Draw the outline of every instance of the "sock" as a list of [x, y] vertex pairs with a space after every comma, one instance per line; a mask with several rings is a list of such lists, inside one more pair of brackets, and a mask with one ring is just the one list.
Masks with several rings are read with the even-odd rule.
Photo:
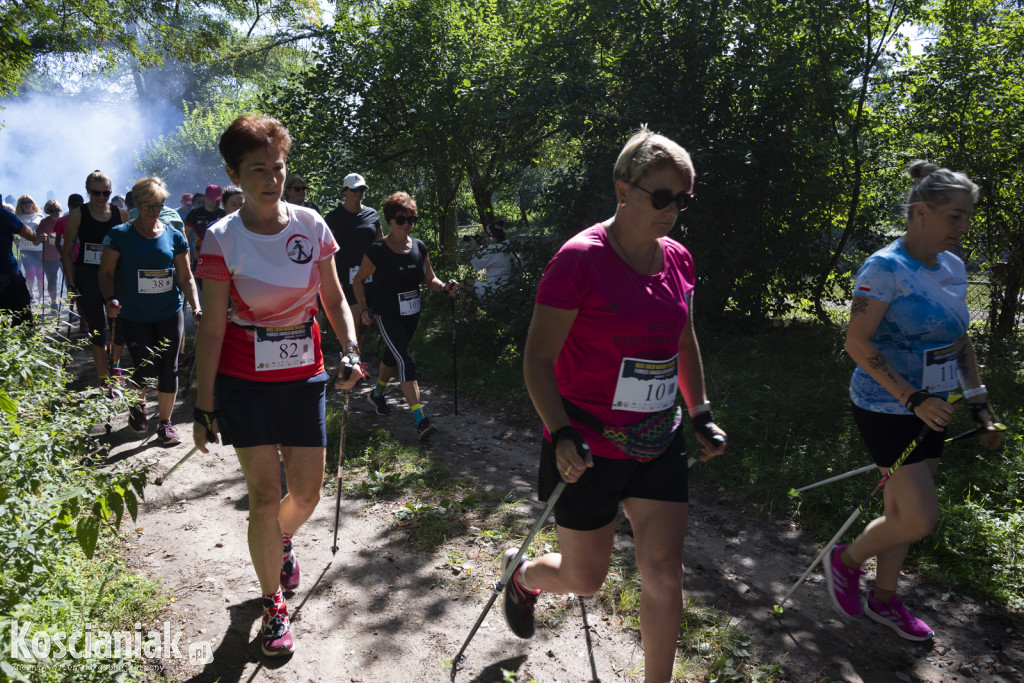
[[422, 403], [418, 403], [410, 407], [418, 427], [419, 424], [424, 418], [422, 407]]
[[378, 380], [373, 390], [373, 397], [380, 397], [383, 393], [387, 385], [387, 381], [379, 379]]
[[271, 611], [270, 616], [275, 616], [281, 608], [286, 608], [286, 602], [284, 598], [282, 590], [278, 589], [275, 593], [262, 595], [265, 612], [264, 618], [267, 619], [266, 609]]
[[293, 549], [292, 536], [293, 535], [282, 533], [283, 549], [283, 562], [288, 560], [291, 553]]
[[513, 580], [522, 588], [524, 592], [532, 594], [539, 594], [541, 591], [529, 587], [525, 582], [525, 570], [531, 562], [525, 561], [521, 566], [513, 575]]

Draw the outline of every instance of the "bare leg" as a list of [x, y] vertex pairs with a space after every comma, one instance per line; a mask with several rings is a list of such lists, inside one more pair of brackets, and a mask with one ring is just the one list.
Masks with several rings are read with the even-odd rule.
[[403, 395], [407, 403], [410, 408], [415, 405], [420, 403], [420, 393], [417, 381], [408, 381], [400, 384]]
[[870, 522], [862, 533], [840, 556], [841, 561], [849, 567], [858, 567], [870, 557], [877, 556], [876, 599], [888, 599], [896, 589], [900, 572], [909, 544], [922, 538], [933, 530], [938, 518], [938, 508], [932, 475], [938, 461], [934, 460], [934, 464], [922, 462], [905, 465], [899, 468], [885, 486], [883, 515]]
[[313, 513], [320, 499], [320, 493], [323, 485], [326, 449], [321, 447], [300, 448], [296, 447], [281, 447], [288, 485], [288, 493], [281, 502], [278, 518], [281, 530], [290, 535], [295, 533], [298, 529]]
[[249, 501], [248, 543], [251, 557], [263, 595], [273, 594], [279, 589], [283, 547], [279, 515], [281, 496], [279, 456], [277, 445], [263, 445], [255, 447], [235, 449], [246, 479]]
[[687, 527], [688, 503], [629, 498], [622, 501], [633, 528], [637, 560], [642, 582], [640, 606], [640, 627], [645, 656], [645, 678], [649, 681], [671, 681], [682, 612], [682, 556]]
[[174, 403], [176, 396], [176, 392], [163, 392], [157, 391], [158, 403], [158, 420], [160, 421], [169, 420], [173, 411]]
[[588, 531], [571, 530], [561, 526], [557, 526], [559, 546], [562, 552], [547, 554], [528, 564], [520, 578], [530, 589], [562, 594], [592, 595], [599, 590], [607, 574], [614, 538], [616, 522], [614, 520], [599, 529]]

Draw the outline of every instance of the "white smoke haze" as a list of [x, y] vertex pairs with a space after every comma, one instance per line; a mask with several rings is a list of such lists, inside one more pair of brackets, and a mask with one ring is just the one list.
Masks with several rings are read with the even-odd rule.
[[[97, 168], [111, 177], [113, 194], [124, 195], [141, 176], [136, 169], [137, 156], [145, 142], [171, 132], [183, 122], [182, 112], [165, 100], [142, 110], [128, 98], [123, 102], [91, 101], [82, 95], [60, 96], [33, 92], [0, 101], [0, 192], [1, 196], [30, 194], [41, 207], [48, 198], [56, 198], [65, 209], [68, 195], [72, 193], [86, 194], [84, 185], [87, 175]], [[177, 206], [175, 191], [193, 191], [194, 188], [171, 188], [172, 194], [167, 204]]]

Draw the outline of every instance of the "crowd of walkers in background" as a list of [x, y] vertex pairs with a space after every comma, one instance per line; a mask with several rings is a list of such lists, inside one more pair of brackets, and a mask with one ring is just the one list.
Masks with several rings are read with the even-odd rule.
[[[52, 198], [41, 207], [27, 194], [0, 213], [0, 308], [30, 322], [32, 299], [59, 308], [65, 287], [72, 294], [89, 339], [97, 380], [108, 387], [118, 383], [120, 349], [127, 344], [133, 361], [130, 429], [148, 432], [146, 393], [155, 379], [158, 442], [169, 447], [182, 441], [172, 422], [188, 303], [197, 332], [195, 346], [197, 377], [193, 439], [204, 453], [210, 442], [232, 444], [249, 489], [249, 551], [265, 607], [259, 639], [266, 656], [288, 655], [295, 648], [284, 591], [296, 591], [301, 580], [294, 535], [317, 507], [325, 473], [327, 373], [318, 314], [324, 313], [343, 350], [334, 386], [347, 391], [364, 375], [360, 348], [367, 330], [375, 326], [385, 346], [369, 401], [378, 416], [391, 413], [386, 385], [396, 379], [422, 441], [439, 428], [424, 412], [411, 343], [422, 313], [421, 286], [455, 298], [460, 283], [436, 276], [426, 244], [412, 235], [420, 216], [417, 201], [405, 191], [388, 192], [380, 213], [362, 203], [369, 185], [358, 172], [343, 178], [341, 204], [322, 217], [302, 176], [287, 171], [290, 134], [276, 119], [242, 116], [221, 137], [220, 148], [232, 186], [181, 194], [177, 209], [164, 206], [171, 192], [160, 178], [143, 178], [123, 197], [112, 197], [112, 179], [97, 169], [85, 181], [86, 196], [68, 196], [68, 213]], [[620, 505], [631, 521], [642, 582], [640, 621], [647, 683], [671, 680], [682, 607], [682, 561], [688, 514], [687, 456], [681, 423], [688, 412], [702, 461], [726, 452], [726, 433], [714, 423], [692, 314], [697, 286], [692, 255], [668, 234], [693, 199], [697, 173], [684, 147], [643, 127], [628, 140], [613, 168], [614, 214], [574, 236], [552, 258], [537, 288], [533, 316], [524, 351], [524, 380], [542, 424], [539, 497], [552, 500], [561, 551], [528, 560], [511, 548], [501, 557], [505, 619], [514, 635], [532, 637], [535, 605], [541, 591], [590, 595], [599, 590], [608, 572]], [[868, 259], [857, 275], [846, 347], [857, 366], [849, 387], [854, 421], [887, 484], [884, 510], [851, 545], [836, 545], [824, 558], [830, 597], [842, 615], [868, 617], [908, 640], [929, 640], [934, 633], [896, 595], [907, 546], [932, 531], [938, 505], [933, 481], [952, 412], [946, 395], [961, 389], [989, 449], [1001, 441], [967, 331], [966, 271], [950, 250], [965, 233], [979, 190], [966, 176], [919, 161], [907, 170], [914, 183], [905, 203], [906, 234]], [[474, 296], [484, 299], [510, 282], [515, 270], [503, 222], [496, 220], [470, 258], [479, 276]], [[875, 588], [861, 593], [862, 565], [877, 557]], [[282, 499], [281, 460], [289, 486]]]

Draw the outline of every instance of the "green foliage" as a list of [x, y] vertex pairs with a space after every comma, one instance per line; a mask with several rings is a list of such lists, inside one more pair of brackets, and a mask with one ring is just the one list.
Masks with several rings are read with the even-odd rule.
[[249, 100], [243, 99], [235, 101], [224, 99], [207, 106], [201, 105], [189, 107], [187, 103], [183, 103], [185, 119], [182, 125], [169, 135], [147, 143], [135, 163], [140, 174], [160, 176], [170, 187], [199, 188], [211, 182], [226, 185], [227, 179], [218, 146], [220, 137], [228, 126], [238, 115], [255, 112]]
[[[0, 453], [0, 533], [6, 548], [0, 559], [0, 615], [14, 614], [48, 598], [53, 586], [51, 577], [75, 570], [76, 557], [68, 548], [77, 545], [88, 560], [104, 547], [126, 512], [134, 519], [146, 481], [146, 472], [126, 468], [119, 471], [103, 471], [94, 466], [100, 446], [89, 434], [94, 423], [106, 420], [129, 402], [124, 396], [108, 400], [99, 389], [70, 397], [64, 387], [69, 379], [63, 365], [70, 350], [68, 343], [24, 327], [11, 328], [7, 315], [0, 315]], [[11, 654], [5, 649], [0, 655], [1, 663]]]
[[[54, 564], [55, 570], [47, 579], [38, 598], [31, 602], [21, 603], [9, 614], [3, 615], [22, 624], [32, 623], [31, 633], [37, 629], [70, 634], [90, 623], [96, 631], [134, 631], [136, 623], [146, 623], [155, 618], [165, 603], [157, 582], [131, 570], [115, 555], [87, 559], [76, 546], [65, 546]], [[32, 662], [15, 662], [0, 659], [0, 665], [8, 663], [15, 673], [12, 678], [21, 675], [36, 683], [104, 683], [114, 680], [132, 680], [138, 678], [141, 661], [105, 659], [100, 657]], [[84, 643], [78, 642], [78, 651], [82, 650]]]
[[1016, 327], [1024, 278], [1024, 221], [1018, 208], [1024, 196], [1024, 177], [1021, 172], [1022, 150], [1020, 135], [1024, 120], [1024, 60], [1019, 59], [1024, 47], [1024, 16], [1019, 7], [997, 0], [943, 0], [935, 2], [929, 22], [939, 37], [898, 76], [905, 100], [895, 123], [903, 132], [896, 143], [903, 145], [909, 158], [920, 157], [968, 174], [982, 189], [970, 233], [962, 240], [971, 265], [991, 274], [995, 286], [991, 301], [990, 312], [998, 338], [1008, 334]]

